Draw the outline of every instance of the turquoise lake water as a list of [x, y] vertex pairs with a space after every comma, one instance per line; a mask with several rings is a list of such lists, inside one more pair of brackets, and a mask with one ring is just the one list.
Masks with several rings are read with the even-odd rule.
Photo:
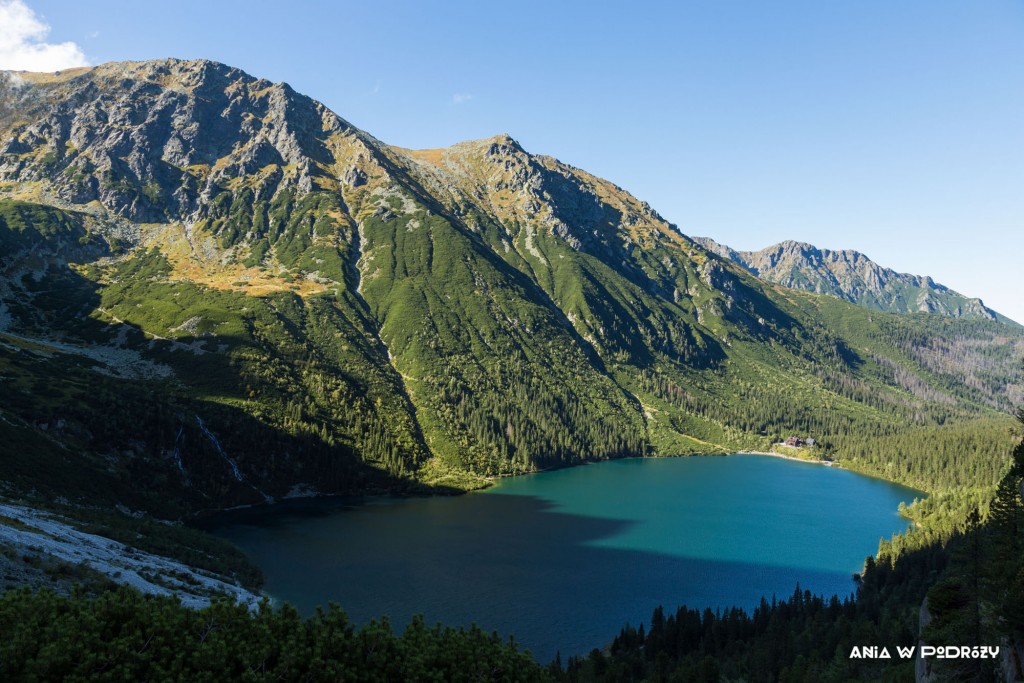
[[920, 492], [839, 469], [763, 456], [735, 456], [620, 460], [503, 480], [492, 489], [463, 496], [426, 498], [313, 499], [226, 513], [209, 530], [236, 543], [265, 571], [267, 592], [307, 613], [330, 600], [339, 603], [356, 623], [387, 615], [396, 627], [404, 626], [413, 614], [423, 613], [428, 623], [481, 626], [515, 638], [545, 664], [559, 651], [564, 657], [607, 645], [625, 623], [648, 622], [653, 608], [755, 606], [762, 596], [789, 597], [797, 584], [816, 593], [848, 595], [855, 588], [852, 578], [881, 540], [908, 526], [897, 514], [898, 504], [923, 496]]

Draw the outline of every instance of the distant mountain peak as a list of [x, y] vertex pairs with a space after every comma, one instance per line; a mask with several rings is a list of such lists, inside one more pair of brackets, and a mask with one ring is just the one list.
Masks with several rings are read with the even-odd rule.
[[874, 309], [900, 313], [924, 312], [945, 316], [992, 320], [1014, 324], [1012, 320], [986, 307], [981, 299], [965, 296], [934, 281], [931, 277], [900, 273], [877, 264], [864, 254], [852, 249], [835, 250], [823, 249], [804, 242], [786, 240], [757, 251], [737, 251], [706, 237], [695, 237], [694, 240], [709, 250], [740, 265], [759, 277], [788, 287], [826, 294]]

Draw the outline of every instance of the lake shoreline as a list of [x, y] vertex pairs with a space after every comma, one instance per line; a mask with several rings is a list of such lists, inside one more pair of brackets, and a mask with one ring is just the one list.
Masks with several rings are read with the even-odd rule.
[[[793, 461], [814, 464], [818, 464], [830, 467], [843, 468], [839, 464], [834, 461], [828, 460], [822, 460], [796, 457], [775, 452], [753, 451], [738, 451], [728, 455], [753, 455], [774, 457]], [[900, 482], [889, 482], [898, 484]]]
[[844, 466], [838, 461], [831, 461], [800, 458], [774, 452], [754, 451], [738, 451], [727, 455], [753, 455], [774, 457], [797, 462], [822, 465], [849, 472], [885, 483], [902, 487], [915, 492], [923, 499], [932, 494], [928, 491], [894, 479], [890, 479], [873, 472]]
[[205, 520], [225, 513], [268, 508], [284, 504], [316, 499], [333, 499], [364, 502], [379, 499], [401, 499], [458, 497], [487, 491], [505, 480], [598, 464], [610, 461], [632, 459], [665, 459], [703, 457], [728, 457], [734, 455], [751, 455], [772, 457], [797, 462], [820, 465], [850, 472], [888, 483], [908, 488], [927, 496], [928, 492], [899, 481], [886, 478], [878, 474], [845, 467], [837, 461], [803, 458], [776, 452], [749, 450], [715, 453], [697, 453], [673, 455], [639, 456], [584, 461], [568, 465], [542, 468], [532, 472], [492, 475], [484, 478], [485, 484], [476, 488], [462, 489], [432, 490], [431, 485], [413, 486], [403, 490], [372, 489], [362, 492], [336, 493], [326, 493], [307, 490], [298, 495], [287, 495], [272, 500], [239, 505], [230, 508], [202, 510], [191, 516], [185, 523], [202, 529]]

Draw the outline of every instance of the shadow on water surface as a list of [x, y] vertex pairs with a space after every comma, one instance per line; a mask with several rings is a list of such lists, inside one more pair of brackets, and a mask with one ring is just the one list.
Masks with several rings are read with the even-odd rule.
[[736, 605], [752, 609], [763, 596], [789, 596], [797, 583], [813, 592], [845, 594], [853, 590], [852, 574], [680, 557], [653, 552], [597, 547], [592, 543], [618, 534], [636, 522], [557, 512], [549, 501], [534, 496], [473, 494], [457, 498], [399, 499], [324, 499], [290, 502], [268, 508], [234, 511], [207, 521], [207, 529], [236, 543], [264, 570], [270, 595], [296, 605], [305, 615], [330, 601], [339, 603], [356, 623], [387, 615], [395, 626], [402, 628], [413, 614], [423, 613], [428, 623], [441, 622], [453, 626], [474, 624], [513, 636], [542, 662], [550, 661], [558, 650], [564, 656], [583, 653], [608, 644], [623, 625], [647, 620], [654, 606], [726, 607]]

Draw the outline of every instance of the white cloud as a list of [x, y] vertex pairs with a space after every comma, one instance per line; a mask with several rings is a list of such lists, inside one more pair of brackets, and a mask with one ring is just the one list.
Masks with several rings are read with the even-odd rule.
[[44, 42], [51, 29], [23, 0], [0, 0], [0, 70], [54, 71], [87, 64], [86, 58], [80, 47], [71, 41], [57, 44]]
[[462, 104], [471, 100], [474, 99], [474, 95], [470, 94], [454, 94], [452, 97], [452, 103], [457, 105]]

